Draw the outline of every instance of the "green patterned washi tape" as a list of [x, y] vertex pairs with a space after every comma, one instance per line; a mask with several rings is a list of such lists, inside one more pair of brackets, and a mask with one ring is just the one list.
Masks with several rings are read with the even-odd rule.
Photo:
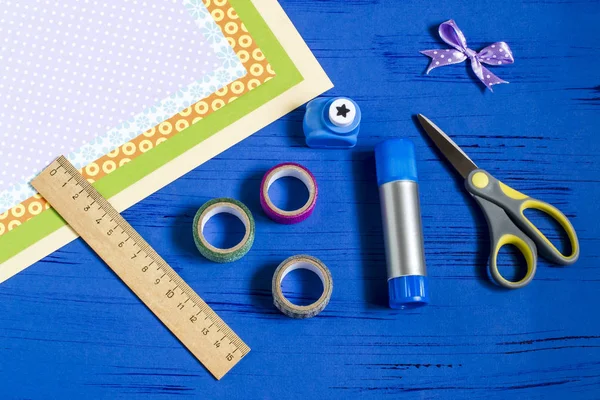
[[[330, 300], [333, 288], [333, 281], [329, 269], [318, 259], [314, 257], [306, 255], [297, 255], [288, 258], [279, 265], [274, 274], [272, 282], [272, 288], [274, 305], [284, 314], [292, 318], [301, 319], [310, 318], [315, 316], [325, 309]], [[288, 273], [297, 269], [306, 269], [315, 273], [321, 279], [323, 286], [323, 293], [317, 301], [307, 306], [299, 306], [292, 303], [284, 296], [281, 286], [283, 280]]]
[[[200, 207], [195, 216], [193, 224], [193, 232], [195, 244], [202, 255], [212, 261], [220, 263], [226, 263], [235, 261], [241, 258], [249, 251], [253, 244], [255, 233], [255, 224], [251, 213], [247, 207], [242, 203], [234, 199], [228, 198], [218, 198], [209, 201]], [[210, 244], [206, 239], [203, 233], [204, 228], [208, 220], [214, 216], [221, 213], [228, 213], [233, 215], [241, 220], [245, 227], [245, 234], [241, 242], [231, 248], [225, 249], [218, 248]]]

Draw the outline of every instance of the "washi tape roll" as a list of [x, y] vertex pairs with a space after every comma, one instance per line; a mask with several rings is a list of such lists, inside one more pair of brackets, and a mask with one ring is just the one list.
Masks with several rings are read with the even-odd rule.
[[[193, 232], [195, 244], [202, 255], [208, 259], [215, 262], [222, 263], [232, 262], [237, 260], [244, 256], [251, 248], [254, 240], [255, 232], [255, 224], [251, 213], [247, 207], [242, 203], [234, 199], [228, 198], [219, 198], [208, 201], [200, 207], [195, 216], [193, 224]], [[240, 219], [245, 227], [245, 234], [242, 240], [236, 245], [227, 249], [218, 248], [210, 244], [206, 239], [204, 235], [204, 228], [209, 219], [220, 213], [228, 213], [233, 215]]]
[[[260, 198], [261, 205], [266, 214], [272, 219], [277, 222], [285, 224], [294, 224], [303, 221], [311, 215], [314, 209], [317, 200], [318, 190], [316, 180], [310, 171], [301, 165], [294, 163], [282, 163], [270, 169], [264, 176], [262, 180]], [[295, 177], [304, 183], [309, 192], [309, 197], [306, 203], [300, 208], [296, 210], [288, 211], [283, 210], [275, 206], [271, 200], [268, 193], [270, 186], [277, 180], [284, 177]]]
[[[306, 255], [297, 255], [288, 258], [279, 265], [274, 274], [272, 282], [272, 288], [274, 305], [284, 314], [292, 318], [301, 319], [310, 318], [315, 316], [325, 309], [330, 300], [333, 288], [333, 281], [329, 269], [318, 259], [314, 257]], [[311, 271], [318, 275], [323, 285], [323, 293], [317, 301], [307, 306], [301, 306], [293, 304], [283, 295], [281, 283], [287, 274], [296, 269], [306, 269]]]

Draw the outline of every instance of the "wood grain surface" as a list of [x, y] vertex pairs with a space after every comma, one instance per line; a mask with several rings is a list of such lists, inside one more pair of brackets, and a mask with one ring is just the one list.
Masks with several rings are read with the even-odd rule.
[[[281, 3], [337, 87], [329, 94], [350, 96], [360, 104], [364, 116], [358, 146], [350, 151], [311, 150], [303, 145], [302, 110], [295, 111], [126, 211], [123, 216], [254, 350], [221, 381], [216, 381], [80, 239], [0, 285], [0, 399], [140, 398], [267, 399], [383, 398], [600, 399], [600, 234], [598, 197], [600, 193], [600, 2], [591, 0], [497, 1], [286, 0]], [[572, 221], [581, 239], [581, 259], [572, 267], [555, 267], [541, 259], [534, 282], [522, 290], [506, 291], [492, 285], [487, 278], [488, 234], [484, 218], [454, 172], [415, 126], [415, 113], [423, 113], [449, 133], [479, 165], [514, 188], [558, 206]], [[421, 310], [401, 311], [388, 310], [384, 252], [373, 153], [374, 145], [385, 138], [410, 137], [416, 144], [431, 304]], [[206, 261], [196, 250], [191, 232], [193, 216], [200, 205], [213, 197], [234, 197], [244, 202], [255, 215], [257, 236], [251, 252], [237, 263], [221, 265]], [[321, 258], [331, 270], [335, 285], [330, 304], [322, 314], [310, 320], [293, 320], [281, 315], [272, 304], [270, 282], [276, 266], [288, 256], [304, 252]], [[290, 226], [278, 225], [264, 216], [259, 203], [259, 184], [264, 171], [282, 161], [300, 162], [316, 175], [321, 193], [314, 214], [306, 222]], [[465, 64], [439, 68], [424, 76], [428, 60], [419, 50], [446, 46], [436, 37], [437, 24], [453, 17], [474, 50], [503, 39], [513, 48], [515, 65], [492, 68], [494, 73], [511, 83], [486, 92]]]

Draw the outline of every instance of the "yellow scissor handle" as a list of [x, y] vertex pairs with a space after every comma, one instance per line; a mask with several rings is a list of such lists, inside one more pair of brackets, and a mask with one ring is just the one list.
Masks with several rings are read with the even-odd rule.
[[[479, 169], [471, 172], [466, 182], [467, 189], [473, 194], [486, 199], [502, 208], [514, 223], [528, 236], [536, 243], [537, 249], [542, 256], [557, 264], [564, 265], [571, 265], [579, 258], [579, 244], [576, 232], [567, 217], [555, 207], [545, 202], [531, 198], [524, 194], [509, 187], [496, 179], [484, 170]], [[563, 255], [552, 243], [524, 214], [525, 209], [535, 209], [543, 212], [558, 222], [566, 233], [571, 245], [571, 254]]]
[[[520, 216], [526, 225], [522, 227], [532, 238], [537, 239], [538, 249], [543, 256], [561, 265], [568, 265], [572, 264], [578, 259], [579, 253], [579, 244], [576, 232], [568, 219], [560, 210], [548, 203], [533, 198], [529, 198], [521, 202], [520, 211]], [[571, 253], [568, 255], [563, 255], [545, 235], [525, 216], [524, 211], [527, 209], [535, 209], [543, 212], [558, 222], [566, 233], [571, 246]]]
[[[480, 196], [474, 195], [475, 199], [481, 207], [485, 215], [490, 233], [490, 238], [491, 248], [488, 269], [490, 276], [497, 284], [506, 288], [513, 289], [520, 288], [528, 284], [533, 278], [535, 274], [537, 266], [537, 253], [535, 244], [530, 238], [515, 225], [503, 209], [499, 206]], [[517, 281], [512, 281], [505, 278], [501, 273], [498, 266], [498, 256], [502, 247], [508, 245], [514, 245], [524, 257], [526, 262], [526, 269], [525, 276], [521, 279]]]
[[[524, 286], [530, 282], [535, 273], [537, 265], [537, 258], [534, 251], [535, 247], [531, 248], [531, 243], [528, 243], [520, 237], [512, 234], [505, 234], [500, 237], [491, 253], [489, 268], [492, 276], [500, 285], [509, 288], [519, 288]], [[510, 281], [503, 277], [498, 269], [497, 260], [500, 250], [504, 245], [514, 245], [522, 254], [526, 261], [526, 274], [521, 280], [514, 282], [515, 281]]]

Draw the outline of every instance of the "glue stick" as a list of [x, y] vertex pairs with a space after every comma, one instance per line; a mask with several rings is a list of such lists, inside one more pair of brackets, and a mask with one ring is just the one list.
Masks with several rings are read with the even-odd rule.
[[426, 268], [423, 245], [423, 240], [416, 165], [414, 144], [409, 139], [395, 139], [381, 141], [375, 148], [375, 154], [386, 256], [390, 308], [399, 309], [412, 308], [425, 305], [429, 302], [427, 290]]

